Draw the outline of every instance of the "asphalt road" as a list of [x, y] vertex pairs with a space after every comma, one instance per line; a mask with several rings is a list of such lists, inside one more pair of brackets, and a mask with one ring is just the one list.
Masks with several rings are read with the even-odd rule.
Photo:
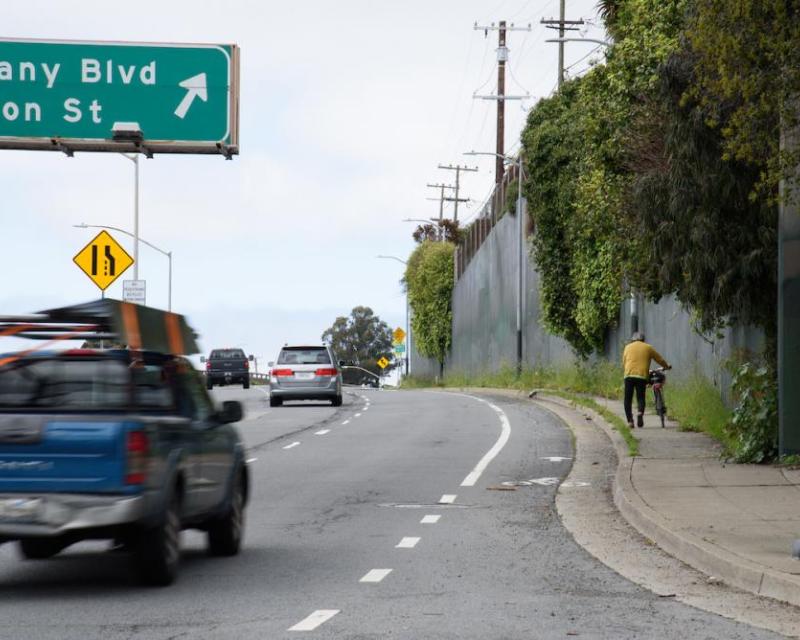
[[506, 399], [480, 399], [449, 393], [353, 390], [339, 409], [313, 402], [269, 409], [263, 389], [225, 388], [213, 391], [217, 399], [242, 399], [248, 416], [239, 426], [248, 446], [253, 485], [243, 552], [235, 558], [208, 558], [203, 535], [186, 531], [181, 575], [176, 585], [162, 589], [142, 588], [130, 578], [127, 558], [98, 543], [82, 543], [47, 561], [20, 561], [12, 544], [0, 546], [0, 638], [118, 639], [219, 638], [405, 638], [547, 639], [552, 638], [755, 639], [779, 637], [655, 595], [612, 572], [579, 547], [561, 525], [554, 507], [555, 484], [569, 471], [573, 449], [569, 433], [552, 415], [530, 404]]

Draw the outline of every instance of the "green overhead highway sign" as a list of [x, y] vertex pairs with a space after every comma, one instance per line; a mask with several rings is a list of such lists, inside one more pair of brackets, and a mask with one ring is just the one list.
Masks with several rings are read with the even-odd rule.
[[72, 151], [140, 151], [146, 153], [221, 153], [227, 156], [238, 153], [238, 78], [239, 48], [234, 45], [199, 45], [17, 40], [0, 39], [0, 148]]

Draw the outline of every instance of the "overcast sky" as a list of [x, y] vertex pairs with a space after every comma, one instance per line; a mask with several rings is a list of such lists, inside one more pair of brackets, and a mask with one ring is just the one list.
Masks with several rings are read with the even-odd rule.
[[[241, 154], [231, 161], [215, 156], [159, 156], [141, 162], [140, 237], [174, 253], [173, 310], [186, 314], [202, 338], [203, 349], [238, 345], [268, 361], [284, 342], [316, 342], [325, 328], [356, 305], [367, 305], [393, 326], [404, 325], [405, 303], [400, 284], [403, 264], [374, 257], [381, 253], [405, 259], [413, 248], [412, 225], [401, 220], [436, 215], [439, 208], [425, 182], [452, 181], [453, 174], [436, 169], [438, 163], [478, 164], [481, 172], [464, 176], [462, 194], [477, 201], [459, 212], [462, 219], [473, 216], [493, 184], [493, 160], [462, 157], [465, 150], [494, 150], [495, 102], [473, 100], [472, 93], [495, 93], [497, 34], [473, 30], [473, 25], [507, 20], [520, 26], [532, 23], [532, 31], [509, 33], [510, 65], [507, 94], [532, 94], [533, 101], [507, 103], [506, 149], [515, 148], [527, 109], [554, 90], [556, 81], [557, 45], [543, 42], [554, 35], [538, 22], [558, 13], [558, 0], [425, 0], [167, 1], [114, 2], [29, 0], [4, 6], [2, 37], [169, 42], [235, 43], [241, 47]], [[0, 313], [26, 312], [98, 298], [100, 292], [71, 261], [94, 234], [71, 226], [80, 222], [133, 228], [133, 163], [115, 154], [78, 154], [70, 160], [60, 153], [0, 151], [0, 219], [3, 239], [0, 255]], [[143, 245], [140, 250], [140, 277], [147, 280], [148, 305], [167, 308], [167, 259]], [[569, 73], [580, 74], [600, 52], [586, 57], [595, 45], [567, 44]], [[595, 0], [567, 0], [567, 17], [596, 19]], [[586, 37], [602, 37], [601, 27], [587, 24]], [[122, 278], [106, 292], [120, 299]], [[117, 236], [132, 255], [131, 240]]]

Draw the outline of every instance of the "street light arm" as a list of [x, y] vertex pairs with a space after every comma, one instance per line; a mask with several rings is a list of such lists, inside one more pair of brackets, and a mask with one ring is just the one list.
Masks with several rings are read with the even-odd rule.
[[610, 47], [613, 43], [597, 39], [587, 38], [555, 38], [545, 40], [545, 42], [550, 43], [580, 42], [596, 43], [603, 46]]
[[501, 158], [507, 162], [513, 164], [521, 164], [521, 158], [516, 158], [502, 154], [494, 152], [483, 152], [472, 151], [468, 152], [464, 152], [463, 155], [472, 156], [491, 156]]
[[405, 261], [399, 258], [394, 256], [379, 255], [375, 257], [381, 259], [391, 259], [399, 262], [405, 265], [407, 265], [407, 261]]
[[[81, 224], [71, 226], [78, 228], [97, 228], [113, 230], [126, 235], [130, 237], [135, 238], [134, 234], [120, 228], [108, 225], [91, 225], [83, 223]], [[139, 237], [140, 242], [159, 252], [168, 257], [171, 256], [172, 252], [168, 252], [163, 250], [149, 242]]]

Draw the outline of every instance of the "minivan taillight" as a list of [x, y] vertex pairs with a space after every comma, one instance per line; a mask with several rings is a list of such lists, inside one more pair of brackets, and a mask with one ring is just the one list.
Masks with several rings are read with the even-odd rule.
[[293, 376], [294, 374], [293, 369], [272, 369], [272, 376], [276, 377], [280, 377]]
[[125, 484], [131, 485], [142, 484], [146, 481], [147, 457], [149, 450], [149, 442], [146, 432], [142, 431], [129, 431], [126, 435], [126, 445], [127, 463], [125, 479]]
[[337, 375], [338, 373], [337, 369], [333, 368], [321, 368], [316, 370], [316, 377], [329, 376], [333, 377]]

